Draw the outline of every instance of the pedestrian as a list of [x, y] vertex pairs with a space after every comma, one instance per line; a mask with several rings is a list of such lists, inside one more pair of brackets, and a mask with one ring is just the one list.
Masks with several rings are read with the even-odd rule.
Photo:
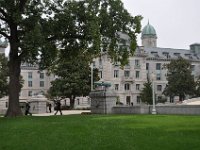
[[29, 115], [28, 114], [32, 116], [32, 113], [30, 113], [30, 106], [28, 102], [26, 104], [25, 111], [25, 115]]
[[56, 115], [58, 112], [59, 110], [60, 114], [61, 115], [62, 115], [61, 106], [61, 102], [59, 101], [56, 102], [56, 108], [55, 106], [56, 111], [54, 115]]
[[51, 113], [51, 109], [52, 107], [51, 103], [49, 103], [48, 107], [49, 109], [50, 114]]

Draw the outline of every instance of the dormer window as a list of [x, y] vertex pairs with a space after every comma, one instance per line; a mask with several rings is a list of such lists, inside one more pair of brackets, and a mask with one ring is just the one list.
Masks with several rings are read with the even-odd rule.
[[156, 52], [153, 51], [150, 53], [156, 57], [159, 57], [158, 52]]
[[168, 52], [163, 52], [163, 54], [166, 58], [170, 58], [170, 56]]
[[175, 56], [180, 57], [180, 53], [174, 53]]

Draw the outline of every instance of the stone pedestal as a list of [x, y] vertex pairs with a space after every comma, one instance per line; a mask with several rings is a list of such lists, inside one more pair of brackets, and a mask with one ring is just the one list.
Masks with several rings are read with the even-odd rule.
[[37, 95], [39, 96], [33, 97], [29, 100], [28, 101], [30, 104], [30, 112], [34, 114], [46, 113], [49, 112], [47, 105], [49, 103], [51, 103], [52, 107], [52, 113], [54, 110], [54, 103], [52, 101], [48, 101], [47, 98], [42, 95]]
[[98, 114], [110, 114], [112, 113], [112, 109], [115, 105], [116, 107], [116, 93], [113, 92], [115, 91], [113, 91], [109, 89], [110, 90], [99, 90], [93, 91], [90, 93], [91, 103], [91, 113]]

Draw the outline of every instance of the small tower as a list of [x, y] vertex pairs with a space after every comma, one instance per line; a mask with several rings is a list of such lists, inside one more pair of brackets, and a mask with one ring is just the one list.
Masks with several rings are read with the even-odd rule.
[[149, 24], [149, 20], [148, 23], [144, 28], [143, 27], [141, 39], [142, 41], [142, 46], [147, 47], [157, 47], [157, 35], [155, 30], [153, 26]]

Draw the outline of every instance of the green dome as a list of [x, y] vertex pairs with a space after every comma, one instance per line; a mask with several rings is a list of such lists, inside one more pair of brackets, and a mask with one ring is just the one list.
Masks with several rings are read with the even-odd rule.
[[149, 21], [148, 24], [143, 28], [142, 32], [142, 36], [148, 35], [152, 35], [156, 36], [156, 32], [153, 26], [149, 24]]

